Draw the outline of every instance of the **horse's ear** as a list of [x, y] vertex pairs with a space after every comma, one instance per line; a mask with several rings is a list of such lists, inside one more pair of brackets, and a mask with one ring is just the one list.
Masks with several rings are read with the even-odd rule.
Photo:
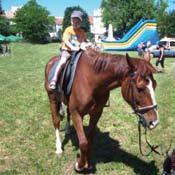
[[139, 76], [138, 76], [136, 80], [136, 84], [137, 88], [142, 89], [145, 87], [145, 83], [144, 79]]
[[129, 70], [131, 73], [135, 71], [134, 66], [132, 60], [133, 59], [129, 57], [128, 53], [126, 53], [126, 59], [130, 70]]

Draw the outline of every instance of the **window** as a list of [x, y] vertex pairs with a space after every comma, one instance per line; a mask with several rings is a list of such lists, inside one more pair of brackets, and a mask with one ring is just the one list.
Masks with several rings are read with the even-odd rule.
[[175, 41], [171, 41], [173, 42], [170, 42], [170, 46], [171, 46], [175, 47]]

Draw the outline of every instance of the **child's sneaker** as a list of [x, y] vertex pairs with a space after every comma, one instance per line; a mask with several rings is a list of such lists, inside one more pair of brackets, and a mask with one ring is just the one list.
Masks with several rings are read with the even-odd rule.
[[56, 83], [57, 82], [53, 81], [49, 84], [49, 88], [54, 90], [55, 88], [56, 90]]

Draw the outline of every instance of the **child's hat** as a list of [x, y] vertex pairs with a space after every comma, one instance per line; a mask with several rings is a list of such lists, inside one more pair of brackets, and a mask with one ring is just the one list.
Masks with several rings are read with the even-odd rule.
[[72, 12], [71, 17], [72, 18], [79, 18], [82, 22], [83, 13], [80, 11], [76, 11], [76, 10]]

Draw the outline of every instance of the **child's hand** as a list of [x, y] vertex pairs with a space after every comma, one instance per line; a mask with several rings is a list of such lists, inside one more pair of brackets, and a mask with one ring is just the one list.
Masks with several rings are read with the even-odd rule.
[[86, 50], [86, 48], [91, 47], [92, 47], [92, 43], [88, 42], [82, 42], [80, 46], [80, 47], [82, 50]]
[[75, 46], [70, 49], [73, 51], [79, 51], [80, 49], [80, 47], [76, 46]]

